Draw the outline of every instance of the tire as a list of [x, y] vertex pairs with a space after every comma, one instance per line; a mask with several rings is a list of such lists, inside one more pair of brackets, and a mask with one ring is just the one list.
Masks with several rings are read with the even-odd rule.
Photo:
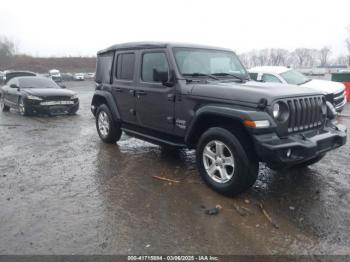
[[305, 162], [298, 164], [295, 166], [293, 167], [296, 168], [307, 168], [307, 167], [316, 163], [323, 159], [326, 154], [322, 154], [318, 156]]
[[0, 97], [0, 107], [2, 112], [8, 112], [10, 109], [10, 107], [6, 105], [5, 106], [4, 98], [2, 97]]
[[20, 97], [18, 104], [19, 113], [23, 116], [28, 116], [30, 112], [29, 111], [24, 102], [22, 97]]
[[[259, 167], [257, 159], [249, 151], [249, 143], [244, 136], [238, 136], [234, 134], [227, 129], [219, 127], [215, 127], [209, 129], [201, 136], [197, 145], [196, 156], [197, 165], [200, 175], [207, 184], [210, 187], [217, 192], [229, 196], [237, 195], [249, 189], [256, 181], [258, 174]], [[245, 149], [242, 145], [242, 142], [245, 146]]]
[[113, 144], [117, 142], [120, 138], [122, 134], [122, 132], [113, 118], [110, 110], [107, 105], [103, 104], [97, 108], [96, 115], [96, 125], [97, 131], [100, 137], [103, 142]]

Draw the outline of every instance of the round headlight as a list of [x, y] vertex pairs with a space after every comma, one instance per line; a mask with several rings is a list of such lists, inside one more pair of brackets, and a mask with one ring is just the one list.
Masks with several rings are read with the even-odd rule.
[[285, 102], [281, 101], [279, 101], [274, 104], [272, 108], [272, 112], [274, 119], [275, 119], [280, 122], [285, 122], [289, 117], [289, 110], [288, 106]]
[[275, 103], [273, 106], [273, 116], [275, 119], [279, 118], [280, 114], [280, 108], [279, 103]]

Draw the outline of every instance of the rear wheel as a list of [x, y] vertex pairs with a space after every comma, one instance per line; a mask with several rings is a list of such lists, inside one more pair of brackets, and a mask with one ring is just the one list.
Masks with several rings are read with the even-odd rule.
[[196, 153], [197, 164], [200, 174], [205, 182], [214, 190], [225, 195], [233, 196], [243, 192], [252, 186], [256, 181], [258, 173], [258, 161], [243, 147], [241, 143], [245, 143], [243, 138], [239, 138], [227, 129], [219, 127], [213, 127], [204, 133], [199, 140]]
[[23, 98], [21, 97], [19, 100], [18, 105], [19, 113], [23, 116], [27, 116], [29, 115], [29, 111], [27, 107], [24, 102]]
[[96, 127], [99, 135], [102, 141], [106, 143], [116, 143], [120, 138], [122, 134], [122, 132], [113, 118], [110, 110], [107, 105], [103, 104], [98, 107], [98, 108], [96, 112]]
[[6, 112], [10, 110], [10, 107], [6, 105], [5, 104], [4, 99], [1, 95], [0, 100], [0, 107], [1, 111]]

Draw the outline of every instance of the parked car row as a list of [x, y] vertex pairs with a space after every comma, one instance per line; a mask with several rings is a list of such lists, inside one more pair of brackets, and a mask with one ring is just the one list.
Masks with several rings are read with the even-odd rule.
[[0, 85], [3, 85], [13, 77], [17, 75], [26, 76], [24, 75], [31, 76], [40, 76], [50, 78], [54, 81], [58, 83], [60, 83], [64, 81], [76, 81], [93, 80], [95, 77], [95, 73], [62, 73], [58, 70], [57, 69], [53, 69], [46, 73], [37, 73], [29, 71], [19, 70], [6, 70], [3, 72], [0, 71]]

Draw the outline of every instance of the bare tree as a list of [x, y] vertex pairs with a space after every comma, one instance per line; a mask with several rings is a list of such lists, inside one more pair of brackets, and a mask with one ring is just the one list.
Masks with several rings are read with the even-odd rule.
[[320, 61], [320, 66], [324, 66], [328, 64], [329, 56], [331, 53], [331, 49], [328, 47], [326, 46], [324, 47], [318, 52]]
[[278, 66], [282, 65], [286, 65], [286, 62], [288, 58], [289, 54], [288, 50], [282, 49], [270, 49], [270, 60], [269, 64], [271, 65]]
[[[350, 67], [350, 35], [349, 37], [347, 40], [346, 38], [346, 42], [345, 40], [348, 51], [349, 55], [348, 53], [348, 64]], [[348, 33], [350, 34], [350, 32]]]
[[298, 64], [299, 68], [302, 68], [305, 64], [308, 59], [309, 55], [309, 50], [305, 48], [299, 48], [295, 49], [294, 53], [298, 60]]
[[345, 40], [346, 46], [348, 50], [348, 63], [347, 63], [350, 67], [350, 23], [345, 29], [347, 30], [348, 34], [348, 38]]
[[348, 56], [344, 55], [340, 55], [342, 56], [338, 56], [334, 61], [337, 65], [347, 65], [348, 63]]
[[257, 59], [260, 66], [267, 65], [269, 61], [269, 50], [267, 49], [264, 49], [260, 50], [257, 54]]
[[11, 65], [13, 61], [13, 58], [15, 51], [16, 48], [14, 42], [5, 37], [1, 36], [3, 37], [0, 37], [0, 68], [5, 68]]
[[298, 67], [300, 68], [307, 67], [311, 67], [315, 65], [317, 54], [318, 53], [316, 49], [301, 48], [297, 48], [296, 50], [295, 48], [294, 54], [298, 61]]

